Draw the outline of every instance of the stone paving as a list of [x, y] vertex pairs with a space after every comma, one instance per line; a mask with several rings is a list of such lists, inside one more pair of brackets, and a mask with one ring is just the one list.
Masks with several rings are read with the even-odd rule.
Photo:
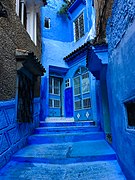
[[56, 165], [40, 163], [21, 163], [12, 161], [7, 164], [0, 172], [0, 180], [19, 180], [17, 179], [24, 180], [74, 180], [126, 180], [116, 160], [112, 160], [114, 161], [101, 161], [85, 163], [81, 163], [64, 165]]

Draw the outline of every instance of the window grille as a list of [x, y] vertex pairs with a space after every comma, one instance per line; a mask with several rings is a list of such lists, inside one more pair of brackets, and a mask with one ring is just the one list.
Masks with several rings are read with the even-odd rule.
[[84, 34], [84, 17], [83, 13], [81, 13], [78, 18], [74, 21], [74, 31], [75, 41], [78, 41]]

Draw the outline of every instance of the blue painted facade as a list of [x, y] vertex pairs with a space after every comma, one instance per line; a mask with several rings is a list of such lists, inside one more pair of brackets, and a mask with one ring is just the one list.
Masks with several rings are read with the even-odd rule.
[[[124, 172], [128, 179], [135, 179], [135, 125], [129, 125], [128, 120], [127, 109], [125, 103], [130, 101], [134, 102], [135, 92], [135, 52], [135, 10], [135, 1], [131, 0], [132, 1], [116, 0], [114, 3], [111, 17], [109, 20], [107, 30], [107, 34], [109, 49], [109, 61], [107, 75], [107, 85], [109, 92], [109, 102], [111, 118], [111, 122], [113, 139], [113, 145], [115, 149], [118, 156], [119, 161]], [[135, 121], [134, 117], [132, 121]], [[133, 118], [133, 113], [132, 116]]]
[[[83, 48], [82, 52], [78, 48], [80, 47], [89, 40], [91, 40], [95, 35], [94, 22], [95, 24], [95, 14], [94, 9], [92, 5], [92, 1], [88, 1], [78, 0], [73, 3], [68, 9], [67, 17], [62, 15], [58, 15], [58, 10], [59, 12], [61, 6], [64, 2], [63, 0], [55, 1], [49, 0], [47, 5], [41, 9], [41, 13], [42, 41], [42, 63], [47, 71], [45, 75], [42, 79], [41, 88], [41, 120], [45, 120], [45, 118], [50, 117], [74, 117], [75, 121], [82, 120], [90, 120], [97, 121], [97, 116], [96, 91], [95, 93], [96, 85], [96, 80], [92, 74], [88, 71], [89, 81], [89, 92], [85, 93], [82, 92], [82, 87], [81, 90], [80, 95], [76, 96], [74, 90], [74, 83], [75, 73], [81, 68], [86, 67], [87, 50]], [[77, 41], [75, 41], [74, 32], [74, 23], [81, 13], [83, 13], [84, 27], [84, 35]], [[54, 82], [56, 79], [60, 79], [60, 95], [54, 95], [53, 93], [49, 93], [49, 79], [52, 78]], [[83, 108], [75, 111], [75, 101], [79, 101], [80, 98], [82, 103], [89, 97], [91, 101], [91, 108]], [[60, 100], [61, 106], [60, 108], [49, 107], [49, 98], [54, 103], [55, 100]], [[69, 60], [66, 60], [68, 55], [73, 52], [77, 50], [80, 54], [79, 56], [75, 56]], [[45, 18], [50, 18], [50, 28], [47, 28], [44, 26]], [[82, 76], [78, 74], [78, 79], [82, 84]], [[69, 87], [66, 87], [66, 81], [70, 80]]]

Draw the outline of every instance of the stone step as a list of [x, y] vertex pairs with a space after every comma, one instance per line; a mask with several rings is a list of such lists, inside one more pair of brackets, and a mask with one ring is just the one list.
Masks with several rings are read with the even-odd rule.
[[105, 140], [97, 140], [95, 141], [84, 141], [72, 143], [54, 144], [46, 144], [34, 145], [30, 145], [24, 148], [18, 152], [13, 156], [13, 160], [15, 161], [26, 162], [39, 163], [60, 164], [66, 164], [83, 162], [87, 162], [109, 160], [114, 160], [116, 159], [116, 155], [112, 148], [111, 148]]
[[99, 140], [104, 139], [104, 133], [102, 132], [85, 132], [83, 133], [71, 133], [55, 134], [35, 134], [29, 137], [28, 140], [28, 144], [43, 144], [54, 143], [58, 143], [75, 142], [81, 141], [84, 140], [82, 141], [95, 140]]
[[40, 127], [61, 127], [66, 126], [64, 127], [75, 126], [94, 126], [95, 124], [95, 122], [93, 121], [87, 121], [73, 122], [50, 122], [40, 121]]
[[126, 180], [126, 179], [117, 161], [115, 160], [111, 160], [109, 161], [101, 161], [89, 162], [72, 164], [58, 165], [54, 164], [38, 163], [33, 163], [23, 162], [23, 163], [15, 161], [10, 161], [5, 167], [0, 170], [0, 180], [20, 180], [18, 179], [25, 180], [53, 180]]
[[94, 126], [84, 126], [86, 127], [82, 126], [70, 126], [64, 127], [65, 126], [61, 127], [40, 127], [35, 129], [34, 133], [39, 134], [45, 134], [54, 133], [52, 134], [59, 133], [65, 133], [80, 132], [96, 132], [100, 131], [100, 129]]
[[60, 117], [48, 117], [44, 120], [47, 122], [74, 122], [74, 118], [72, 117], [73, 118]]

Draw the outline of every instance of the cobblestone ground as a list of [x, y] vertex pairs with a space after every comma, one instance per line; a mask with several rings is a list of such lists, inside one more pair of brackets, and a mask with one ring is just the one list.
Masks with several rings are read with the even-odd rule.
[[22, 163], [11, 161], [0, 171], [0, 180], [19, 180], [17, 179], [24, 180], [74, 180], [126, 180], [116, 160], [112, 160], [114, 161], [101, 161], [85, 163], [81, 163], [64, 165], [55, 165], [39, 163]]

